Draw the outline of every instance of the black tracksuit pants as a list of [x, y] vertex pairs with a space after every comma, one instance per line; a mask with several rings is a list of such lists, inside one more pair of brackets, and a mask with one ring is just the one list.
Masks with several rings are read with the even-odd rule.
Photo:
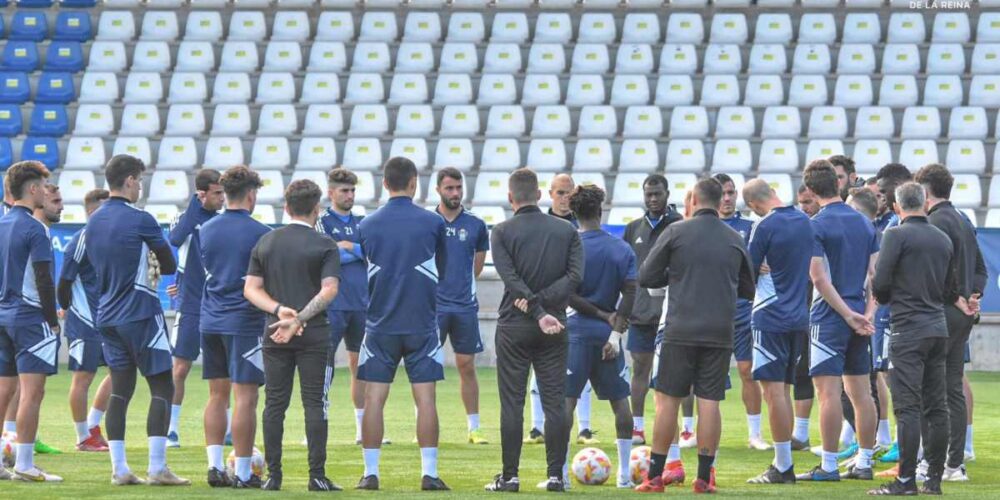
[[889, 357], [892, 367], [889, 373], [889, 383], [897, 425], [897, 435], [900, 455], [899, 468], [899, 477], [915, 480], [918, 450], [921, 443], [922, 420], [926, 422], [927, 434], [923, 437], [924, 457], [929, 463], [928, 477], [940, 479], [943, 471], [948, 440], [948, 410], [946, 388], [946, 363], [948, 338], [937, 337], [924, 339], [896, 341], [889, 343]]
[[[947, 344], [946, 371], [946, 389], [950, 431], [949, 436], [946, 466], [954, 468], [959, 467], [964, 461], [964, 453], [967, 430], [967, 409], [962, 380], [964, 373], [964, 363], [965, 346], [969, 338], [975, 319], [965, 315], [951, 304], [944, 307], [949, 335]], [[924, 425], [923, 435], [927, 436], [929, 430], [926, 421]]]
[[328, 409], [327, 393], [333, 374], [326, 366], [327, 342], [313, 342], [294, 345], [295, 341], [306, 338], [305, 334], [289, 344], [279, 346], [266, 344], [263, 350], [263, 357], [265, 377], [265, 402], [262, 418], [266, 462], [270, 476], [281, 477], [282, 444], [285, 416], [292, 395], [296, 370], [298, 371], [300, 392], [305, 415], [305, 423], [308, 446], [309, 477], [325, 477], [326, 450], [328, 433], [327, 413]]
[[565, 409], [565, 392], [568, 344], [566, 332], [555, 335], [545, 335], [537, 328], [521, 328], [497, 326], [496, 338], [497, 364], [501, 411], [501, 441], [504, 478], [517, 476], [522, 447], [524, 416], [524, 407], [530, 368], [534, 368], [545, 416], [545, 444], [548, 477], [561, 477], [567, 451], [570, 425], [566, 422]]

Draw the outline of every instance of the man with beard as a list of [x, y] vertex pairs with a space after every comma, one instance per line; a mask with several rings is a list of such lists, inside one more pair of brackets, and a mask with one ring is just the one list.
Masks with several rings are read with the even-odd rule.
[[489, 444], [480, 431], [479, 413], [479, 389], [475, 367], [475, 355], [483, 351], [478, 319], [479, 304], [476, 294], [476, 280], [483, 270], [486, 254], [489, 249], [489, 232], [484, 221], [462, 207], [463, 191], [463, 179], [460, 171], [448, 166], [437, 173], [437, 191], [441, 200], [436, 210], [445, 221], [446, 263], [449, 268], [438, 285], [437, 294], [437, 320], [442, 345], [450, 337], [460, 378], [460, 390], [467, 417], [468, 429], [468, 443], [473, 444]]
[[812, 193], [805, 184], [801, 184], [797, 192], [797, 201], [800, 209], [810, 217], [814, 216], [819, 210], [819, 206], [816, 199], [815, 194]]
[[844, 155], [835, 155], [828, 158], [837, 173], [838, 185], [838, 189], [841, 197], [844, 201], [848, 197], [850, 188], [860, 187], [864, 184], [856, 175], [855, 163], [853, 159]]

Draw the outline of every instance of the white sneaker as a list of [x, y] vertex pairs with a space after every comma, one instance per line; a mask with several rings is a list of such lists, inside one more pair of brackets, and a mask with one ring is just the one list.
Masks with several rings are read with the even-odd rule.
[[10, 471], [2, 465], [0, 465], [0, 480], [9, 480], [13, 479], [13, 475], [11, 471]]
[[186, 486], [191, 484], [190, 480], [176, 476], [169, 468], [165, 467], [163, 469], [155, 473], [148, 474], [147, 483], [151, 485], [170, 486]]
[[[543, 490], [547, 490], [547, 486], [550, 481], [547, 479], [542, 481], [536, 485], [537, 488]], [[569, 479], [563, 479], [564, 490], [568, 491], [571, 487], [571, 483]]]
[[964, 482], [969, 481], [965, 466], [961, 465], [957, 468], [945, 467], [942, 477], [942, 481], [955, 482]]
[[976, 456], [974, 452], [973, 451], [965, 450], [964, 455], [964, 461], [966, 462], [970, 462], [975, 461]]
[[618, 477], [617, 480], [617, 488], [622, 489], [632, 489], [636, 486], [630, 478], [626, 478]]
[[748, 445], [750, 449], [762, 451], [770, 450], [772, 446], [767, 443], [759, 436], [754, 436], [749, 439]]
[[47, 473], [38, 467], [34, 467], [30, 470], [21, 472], [21, 471], [14, 470], [14, 479], [27, 482], [60, 482], [64, 481], [61, 477], [56, 475]]
[[688, 438], [684, 438], [682, 437], [679, 441], [679, 448], [693, 448], [697, 446], [697, 439], [696, 434], [692, 432]]
[[131, 472], [127, 472], [127, 473], [119, 475], [112, 475], [112, 485], [118, 486], [122, 486], [139, 485], [145, 484], [145, 480], [141, 479]]
[[927, 474], [929, 467], [929, 463], [925, 460], [921, 460], [918, 464], [916, 470], [916, 475], [917, 481], [927, 481]]

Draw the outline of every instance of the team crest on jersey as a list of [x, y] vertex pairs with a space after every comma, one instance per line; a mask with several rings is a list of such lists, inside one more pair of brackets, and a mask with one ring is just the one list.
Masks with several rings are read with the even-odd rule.
[[458, 231], [459, 240], [463, 242], [467, 240], [468, 234], [467, 230], [463, 228]]
[[739, 231], [740, 236], [742, 239], [746, 239], [747, 234], [746, 231], [742, 230]]

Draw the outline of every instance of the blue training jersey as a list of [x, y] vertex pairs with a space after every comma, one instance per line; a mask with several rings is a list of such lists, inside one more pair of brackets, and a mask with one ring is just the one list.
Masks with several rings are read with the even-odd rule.
[[781, 333], [807, 330], [809, 323], [809, 311], [807, 305], [802, 299], [807, 293], [809, 286], [809, 271], [814, 241], [813, 230], [808, 216], [793, 206], [777, 207], [754, 225], [748, 248], [754, 270], [759, 270], [762, 264], [767, 263], [771, 273], [759, 276], [753, 305], [752, 328], [774, 333]]
[[169, 250], [169, 245], [163, 236], [163, 231], [152, 215], [137, 208], [122, 197], [112, 197], [91, 216], [86, 226], [86, 246], [85, 257], [93, 267], [98, 278], [99, 297], [96, 327], [112, 327], [146, 319], [162, 313], [162, 307], [156, 290], [149, 281], [149, 252], [154, 249]]
[[178, 286], [178, 309], [181, 313], [195, 315], [200, 313], [202, 296], [205, 285], [205, 271], [201, 258], [199, 233], [202, 226], [216, 215], [216, 212], [204, 209], [197, 195], [194, 195], [185, 211], [179, 215], [172, 225], [169, 232], [169, 241], [177, 250], [178, 264], [176, 278]]
[[[732, 217], [721, 220], [738, 232], [744, 241], [745, 245], [749, 245], [750, 236], [754, 225], [753, 222], [742, 217], [741, 213], [737, 210]], [[751, 318], [752, 302], [745, 299], [737, 298], [734, 320], [734, 324], [748, 324]]]
[[203, 333], [253, 336], [264, 334], [265, 314], [249, 302], [243, 295], [245, 281], [252, 251], [260, 238], [271, 230], [268, 226], [254, 220], [248, 210], [227, 210], [220, 215], [205, 223], [200, 230], [200, 260], [204, 265], [204, 272], [206, 276], [204, 292], [201, 302], [199, 328]]
[[63, 265], [60, 274], [60, 281], [72, 282], [72, 302], [68, 314], [73, 316], [83, 325], [87, 327], [84, 331], [71, 331], [67, 328], [67, 337], [87, 340], [96, 338], [95, 320], [99, 298], [97, 276], [91, 264], [85, 259], [86, 245], [86, 229], [81, 229], [74, 234], [64, 251]]
[[353, 250], [339, 249], [341, 265], [341, 273], [338, 293], [334, 300], [328, 307], [328, 311], [365, 311], [368, 306], [368, 290], [367, 263], [360, 245], [360, 224], [363, 218], [350, 214], [346, 216], [339, 215], [331, 209], [327, 209], [325, 214], [320, 218], [317, 224], [317, 230], [338, 242], [347, 241], [355, 243]]
[[[824, 206], [811, 220], [814, 234], [813, 256], [823, 258], [829, 276], [834, 287], [849, 307], [856, 312], [863, 313], [866, 305], [865, 285], [870, 257], [878, 251], [879, 247], [874, 225], [864, 216], [841, 201]], [[815, 291], [810, 320], [813, 324], [843, 321], [839, 314], [830, 307], [822, 298], [818, 291]]]
[[[637, 280], [637, 259], [635, 253], [627, 242], [611, 235], [603, 230], [592, 230], [581, 233], [581, 240], [584, 252], [583, 278], [576, 291], [577, 295], [604, 311], [613, 311], [617, 309], [621, 289], [626, 280]], [[586, 315], [570, 310], [567, 320], [570, 341], [591, 344], [605, 344], [612, 329], [610, 324], [602, 319]]]
[[455, 219], [450, 222], [445, 218], [446, 252], [448, 268], [444, 278], [439, 283], [437, 295], [438, 312], [473, 312], [478, 311], [479, 306], [476, 294], [476, 279], [474, 275], [474, 261], [476, 253], [489, 251], [489, 232], [483, 220], [463, 208]]
[[[878, 304], [876, 311], [874, 321], [876, 328], [889, 328], [891, 317], [890, 304]], [[884, 233], [885, 230], [899, 225], [900, 221], [897, 215], [893, 212], [889, 212], [876, 220], [875, 225], [879, 234]]]
[[366, 335], [386, 335], [437, 334], [436, 301], [439, 280], [446, 278], [445, 222], [440, 216], [414, 204], [411, 198], [403, 196], [391, 197], [386, 204], [362, 220], [360, 225], [361, 243], [364, 254], [368, 259], [368, 277], [369, 305], [367, 313]]
[[41, 307], [41, 299], [36, 283], [33, 264], [37, 262], [53, 262], [54, 258], [48, 230], [41, 222], [34, 218], [32, 213], [27, 207], [15, 206], [0, 219], [0, 325], [9, 327], [35, 325], [45, 322]]

